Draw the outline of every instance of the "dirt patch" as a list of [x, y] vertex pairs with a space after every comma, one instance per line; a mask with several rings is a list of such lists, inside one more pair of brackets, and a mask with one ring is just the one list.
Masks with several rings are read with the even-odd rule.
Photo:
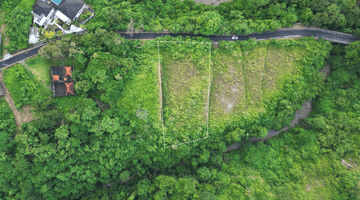
[[313, 29], [320, 30], [321, 28], [314, 26], [309, 25], [309, 26], [304, 25], [300, 23], [295, 23], [294, 25], [290, 27], [280, 28], [277, 30], [284, 30], [299, 29]]
[[320, 71], [322, 74], [324, 80], [327, 76], [328, 76], [331, 69], [331, 68], [330, 64], [327, 64], [325, 68], [321, 69]]
[[23, 111], [18, 111], [20, 110], [16, 109], [15, 104], [10, 93], [7, 88], [3, 81], [3, 75], [1, 72], [0, 77], [0, 81], [4, 88], [5, 93], [4, 97], [12, 111], [13, 112], [15, 121], [18, 127], [19, 128], [20, 128], [22, 123], [28, 123], [32, 121], [33, 120], [32, 115], [30, 112], [32, 109], [32, 107], [30, 106], [23, 106]]
[[25, 105], [27, 106], [23, 106], [23, 111], [20, 111], [21, 119], [22, 119], [22, 123], [28, 123], [32, 121], [33, 120], [33, 116], [32, 115], [31, 110], [33, 110], [33, 107], [29, 105]]

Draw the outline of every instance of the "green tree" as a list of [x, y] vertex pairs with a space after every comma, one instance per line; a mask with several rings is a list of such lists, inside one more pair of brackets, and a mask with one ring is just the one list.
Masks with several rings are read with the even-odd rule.
[[210, 35], [214, 34], [218, 31], [221, 26], [222, 20], [222, 18], [217, 12], [213, 11], [208, 11], [206, 12], [205, 12], [196, 19], [196, 26], [194, 32], [196, 34], [200, 33], [201, 34], [206, 35]]
[[359, 73], [360, 73], [360, 41], [350, 43], [347, 47], [346, 45], [345, 50], [346, 65], [348, 69], [355, 71]]

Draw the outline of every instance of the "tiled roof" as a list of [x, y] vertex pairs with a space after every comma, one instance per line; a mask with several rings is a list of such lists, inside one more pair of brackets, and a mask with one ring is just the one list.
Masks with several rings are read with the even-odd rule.
[[67, 66], [69, 67], [64, 67], [66, 71], [65, 77], [66, 76], [71, 76], [72, 74], [71, 66]]
[[49, 14], [52, 9], [52, 7], [46, 3], [42, 1], [40, 2], [37, 3], [39, 4], [35, 4], [33, 8], [34, 8], [33, 12], [39, 15], [40, 17], [43, 13], [46, 17]]
[[72, 20], [74, 19], [74, 18], [83, 6], [84, 4], [85, 3], [80, 0], [63, 0], [58, 8], [58, 10], [62, 12], [65, 15]]
[[65, 82], [66, 90], [65, 96], [66, 95], [69, 93], [72, 93], [70, 94], [74, 95], [74, 91], [73, 82]]
[[53, 79], [54, 83], [55, 81], [59, 81], [59, 75], [53, 75]]

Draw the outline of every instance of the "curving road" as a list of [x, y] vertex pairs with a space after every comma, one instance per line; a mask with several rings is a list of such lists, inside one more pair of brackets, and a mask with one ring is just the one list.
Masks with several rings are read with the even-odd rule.
[[[246, 35], [237, 35], [238, 39], [242, 41], [246, 40], [250, 38], [254, 38], [258, 40], [271, 39], [280, 38], [293, 37], [312, 36], [322, 38], [325, 40], [343, 44], [348, 44], [355, 41], [360, 40], [360, 37], [356, 37], [350, 34], [343, 33], [339, 32], [322, 29], [293, 29], [289, 30], [285, 30], [269, 31], [261, 33], [262, 34], [257, 33]], [[117, 32], [127, 39], [154, 39], [158, 37], [169, 35], [173, 37], [179, 36], [186, 37], [188, 36], [193, 37], [199, 36], [203, 37], [207, 37], [213, 41], [222, 41], [220, 40], [229, 41], [233, 41], [232, 36], [222, 36], [214, 35], [206, 36], [202, 35], [186, 34], [160, 33], [153, 33], [149, 32], [137, 33], [130, 34], [125, 32]], [[38, 54], [38, 50], [42, 47], [38, 47], [28, 51], [25, 53], [17, 55], [9, 59], [0, 62], [0, 69], [7, 66], [28, 58], [37, 54]]]
[[[254, 38], [258, 40], [277, 38], [296, 37], [308, 36], [312, 36], [322, 38], [326, 40], [338, 43], [347, 44], [355, 41], [360, 40], [360, 37], [356, 37], [350, 34], [343, 33], [339, 32], [322, 29], [293, 29], [289, 30], [285, 30], [267, 31], [260, 34], [256, 33], [247, 35], [237, 35], [238, 39], [242, 41], [250, 38]], [[189, 34], [160, 33], [152, 33], [148, 32], [136, 33], [131, 34], [124, 32], [117, 32], [128, 39], [154, 39], [158, 37], [169, 35], [173, 37], [180, 36], [184, 37], [188, 36], [193, 37], [199, 36], [203, 37], [207, 37], [213, 41], [219, 41], [223, 40], [228, 41], [233, 41], [231, 36], [225, 36], [211, 35], [209, 36]]]

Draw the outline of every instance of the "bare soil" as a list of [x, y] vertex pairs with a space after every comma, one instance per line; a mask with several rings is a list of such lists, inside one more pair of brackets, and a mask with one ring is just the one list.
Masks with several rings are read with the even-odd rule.
[[4, 88], [5, 93], [4, 97], [8, 104], [14, 115], [15, 121], [18, 127], [19, 128], [20, 128], [22, 123], [28, 123], [32, 121], [33, 120], [32, 113], [29, 112], [33, 109], [32, 108], [30, 105], [24, 106], [23, 107], [23, 111], [18, 111], [20, 110], [16, 109], [15, 104], [10, 93], [7, 88], [4, 82], [3, 81], [3, 75], [1, 72], [0, 77], [0, 81], [2, 84]]
[[293, 26], [289, 27], [280, 28], [277, 30], [284, 30], [299, 29], [306, 29], [304, 28], [309, 29], [315, 29], [320, 30], [321, 28], [314, 26], [309, 25], [309, 26], [304, 25], [300, 23], [295, 23]]

